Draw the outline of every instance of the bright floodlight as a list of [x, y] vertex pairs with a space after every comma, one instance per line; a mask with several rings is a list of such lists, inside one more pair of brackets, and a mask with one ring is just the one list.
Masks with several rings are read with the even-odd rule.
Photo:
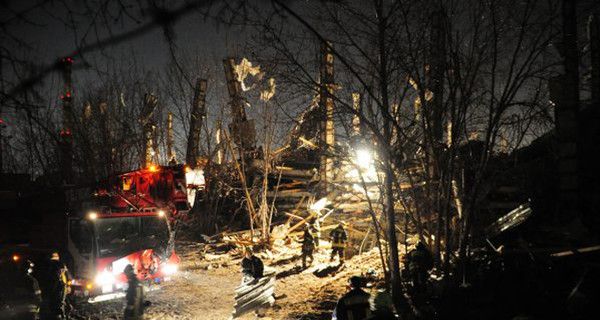
[[88, 218], [91, 220], [94, 220], [98, 218], [96, 217], [98, 217], [96, 212], [91, 212], [88, 214]]
[[116, 282], [116, 278], [114, 274], [106, 270], [101, 273], [97, 274], [96, 278], [95, 279], [95, 283], [100, 286], [103, 286], [112, 284]]
[[175, 264], [168, 263], [163, 266], [162, 270], [165, 275], [172, 275], [178, 272], [178, 266]]
[[361, 168], [369, 168], [371, 164], [373, 159], [371, 151], [365, 149], [361, 149], [356, 151], [357, 163]]
[[158, 212], [158, 216], [160, 217], [164, 217], [165, 215], [165, 211], [163, 210], [159, 210]]

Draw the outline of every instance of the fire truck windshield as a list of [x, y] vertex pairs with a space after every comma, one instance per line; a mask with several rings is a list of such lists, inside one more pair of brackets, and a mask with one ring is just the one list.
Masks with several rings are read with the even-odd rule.
[[102, 218], [95, 221], [95, 226], [97, 237], [100, 257], [123, 256], [140, 250], [149, 249], [153, 249], [161, 251], [166, 249], [169, 238], [169, 230], [165, 219], [157, 216], [133, 216], [129, 217]]

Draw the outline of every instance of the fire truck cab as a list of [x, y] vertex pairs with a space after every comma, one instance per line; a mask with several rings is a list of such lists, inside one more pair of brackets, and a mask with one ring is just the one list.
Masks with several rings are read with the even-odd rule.
[[111, 299], [123, 295], [127, 285], [127, 281], [123, 271], [128, 264], [132, 265], [140, 281], [149, 286], [168, 280], [176, 273], [179, 260], [174, 250], [174, 238], [165, 213], [161, 209], [145, 212], [128, 212], [106, 213], [88, 212], [84, 217], [69, 217], [68, 222], [68, 250], [72, 259], [71, 267], [73, 276], [71, 287], [74, 296], [87, 298], [89, 302], [96, 302]]

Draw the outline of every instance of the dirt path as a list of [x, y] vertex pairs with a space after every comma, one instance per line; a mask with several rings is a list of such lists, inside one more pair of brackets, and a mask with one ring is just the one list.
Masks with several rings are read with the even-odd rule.
[[[163, 284], [159, 290], [146, 293], [145, 299], [153, 303], [146, 310], [145, 319], [170, 320], [197, 319], [218, 320], [229, 319], [232, 310], [234, 297], [234, 290], [239, 284], [239, 274], [228, 268], [207, 271], [182, 271], [171, 281]], [[124, 304], [124, 298], [93, 304], [80, 305], [75, 310], [78, 315], [91, 320], [100, 319], [122, 319], [122, 311]], [[254, 315], [248, 315], [238, 319], [253, 319]]]
[[[233, 309], [234, 289], [240, 285], [240, 258], [222, 255], [217, 258], [204, 256], [199, 259], [197, 249], [181, 248], [182, 261], [180, 271], [172, 281], [164, 283], [159, 290], [146, 293], [145, 298], [153, 304], [146, 310], [145, 319], [170, 320], [194, 319], [207, 320], [220, 320], [229, 319]], [[344, 293], [348, 277], [363, 272], [368, 265], [377, 260], [375, 256], [355, 257], [342, 266], [330, 262], [325, 251], [317, 256], [312, 268], [300, 269], [300, 262], [294, 254], [282, 260], [274, 260], [264, 259], [266, 267], [275, 269], [278, 273], [275, 288], [275, 306], [268, 311], [264, 320], [281, 319], [295, 319], [312, 320], [331, 319], [331, 313], [339, 296]], [[75, 313], [85, 319], [93, 320], [108, 319], [122, 319], [122, 312], [124, 304], [124, 298], [95, 304], [77, 305]], [[252, 313], [236, 319], [246, 320], [256, 318]]]

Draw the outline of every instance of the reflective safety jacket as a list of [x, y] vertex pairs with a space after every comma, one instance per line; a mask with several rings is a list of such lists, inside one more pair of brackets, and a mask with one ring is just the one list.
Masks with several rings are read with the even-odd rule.
[[64, 263], [58, 260], [50, 260], [48, 264], [47, 274], [46, 275], [47, 279], [45, 279], [47, 285], [42, 288], [46, 291], [44, 293], [50, 300], [57, 301], [63, 304], [68, 292], [69, 288], [68, 281], [70, 277], [67, 268]]
[[332, 247], [335, 248], [344, 248], [347, 240], [347, 234], [343, 227], [339, 226], [338, 226], [330, 232], [330, 235], [332, 243]]

